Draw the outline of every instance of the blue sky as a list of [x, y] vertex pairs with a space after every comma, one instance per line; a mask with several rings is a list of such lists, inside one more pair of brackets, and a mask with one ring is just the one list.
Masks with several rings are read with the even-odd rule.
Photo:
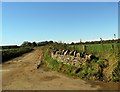
[[2, 44], [16, 44], [20, 45], [23, 41], [32, 41], [30, 42], [37, 41], [35, 42], [50, 40], [57, 41], [70, 42], [75, 41], [75, 42], [80, 40], [81, 38], [83, 41], [92, 40], [97, 40], [101, 37], [104, 39], [112, 39], [114, 34], [118, 35], [118, 3], [116, 2], [107, 2], [101, 3], [95, 2], [97, 3], [89, 2], [90, 3], [86, 2], [85, 3], [81, 2], [77, 3], [71, 2], [72, 3], [66, 2], [58, 2], [54, 3], [54, 2], [45, 3], [39, 2], [40, 3], [26, 2], [3, 2], [2, 5]]

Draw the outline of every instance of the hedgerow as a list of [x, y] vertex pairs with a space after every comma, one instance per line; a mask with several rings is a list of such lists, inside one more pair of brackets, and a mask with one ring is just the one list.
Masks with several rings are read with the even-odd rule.
[[33, 50], [33, 48], [27, 47], [23, 47], [15, 49], [11, 49], [3, 50], [2, 53], [2, 62], [4, 62], [11, 59], [19, 56], [25, 53], [29, 52]]

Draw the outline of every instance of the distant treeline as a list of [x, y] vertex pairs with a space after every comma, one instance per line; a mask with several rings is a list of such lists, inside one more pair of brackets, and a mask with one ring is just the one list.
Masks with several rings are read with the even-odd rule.
[[44, 46], [49, 44], [53, 44], [55, 42], [51, 41], [47, 41], [41, 42], [36, 43], [38, 42], [30, 42], [27, 41], [23, 42], [24, 43], [20, 46], [33, 46], [31, 47], [40, 46]]
[[[26, 46], [24, 47], [28, 46], [33, 47], [39, 46], [43, 46], [51, 44], [65, 44], [67, 43], [62, 43], [50, 41], [36, 42], [30, 42], [26, 41], [22, 43], [21, 46], [14, 45], [6, 46], [0, 46], [0, 50], [1, 48], [4, 49], [11, 49], [23, 47]], [[85, 44], [99, 44], [103, 43], [101, 44], [114, 43], [120, 43], [120, 39], [114, 39], [112, 40], [105, 40], [97, 41], [93, 41], [79, 42], [75, 43], [73, 42], [67, 45], [72, 45]]]
[[27, 47], [25, 46], [29, 47], [42, 46], [49, 45], [47, 44], [58, 43], [56, 42], [50, 41], [38, 42], [39, 43], [35, 42], [30, 42], [26, 41], [24, 42], [19, 46], [15, 45], [14, 45], [0, 46], [0, 49], [13, 49], [23, 47]]
[[9, 45], [7, 46], [0, 46], [0, 49], [9, 49], [20, 48], [20, 46], [14, 45]]
[[114, 40], [106, 40], [96, 41], [92, 41], [80, 42], [76, 43], [72, 42], [71, 45], [86, 44], [101, 44], [102, 42], [102, 44], [115, 43], [120, 43], [120, 39], [114, 39], [116, 40], [112, 39]]
[[[75, 43], [73, 42], [67, 45], [72, 45], [85, 44], [99, 44], [103, 43], [101, 44], [114, 43], [120, 43], [120, 39], [106, 40], [102, 40], [102, 39], [99, 41], [91, 41], [81, 42]], [[51, 44], [65, 44], [67, 43], [63, 43], [50, 41], [38, 42], [39, 43], [34, 42], [30, 43], [32, 42], [24, 41], [26, 42], [22, 42], [24, 43], [20, 46], [34, 46], [32, 47], [39, 46], [43, 46]]]

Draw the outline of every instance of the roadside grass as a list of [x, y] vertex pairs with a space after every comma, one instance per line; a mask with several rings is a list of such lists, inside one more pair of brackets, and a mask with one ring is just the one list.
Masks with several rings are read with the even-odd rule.
[[[120, 63], [118, 63], [118, 61], [120, 53], [120, 49], [117, 47], [120, 47], [120, 43], [114, 43], [110, 44], [92, 44], [86, 45], [87, 47], [86, 52], [88, 53], [92, 53], [98, 57], [99, 57], [99, 60], [95, 60], [91, 62], [93, 62], [91, 65], [93, 66], [91, 67], [89, 63], [85, 63], [87, 64], [85, 66], [77, 67], [68, 65], [53, 59], [52, 57], [51, 59], [51, 48], [64, 49], [77, 50], [79, 52], [83, 52], [83, 45], [71, 45], [57, 44], [45, 46], [43, 47], [44, 51], [44, 60], [46, 63], [47, 67], [48, 67], [53, 70], [60, 72], [62, 72], [68, 75], [72, 76], [76, 76], [80, 78], [88, 79], [93, 80], [98, 80], [102, 78], [103, 78], [104, 75], [100, 72], [103, 72], [103, 69], [106, 69], [106, 73], [107, 73], [109, 77], [111, 75], [108, 73], [112, 73], [112, 81], [116, 82], [120, 81]], [[100, 68], [100, 66], [102, 70], [101, 71], [97, 68]], [[108, 61], [110, 62], [107, 62]], [[106, 68], [107, 67], [109, 68]]]
[[89, 78], [95, 76], [96, 73], [96, 76], [100, 76], [98, 75], [97, 75], [99, 71], [96, 71], [91, 68], [89, 68], [89, 64], [88, 64], [85, 66], [78, 67], [72, 66], [65, 64], [64, 64], [61, 62], [54, 59], [50, 57], [49, 50], [45, 52], [44, 55], [44, 61], [46, 62], [46, 66], [51, 69], [55, 71], [61, 72], [66, 74], [70, 76], [73, 76], [86, 79], [91, 79]]
[[76, 75], [72, 73], [72, 69], [73, 71], [76, 67], [64, 64], [61, 62], [59, 62], [51, 57], [50, 54], [49, 46], [45, 46], [47, 47], [44, 47], [43, 52], [44, 50], [44, 61], [47, 63], [45, 63], [47, 67], [55, 71], [62, 72], [69, 75], [74, 76]]
[[[100, 60], [96, 63], [98, 63], [102, 66], [106, 67], [107, 65], [108, 67], [109, 68], [105, 68], [105, 70], [107, 74], [105, 75], [109, 76], [107, 77], [112, 76], [112, 81], [116, 82], [120, 81], [120, 43], [111, 43], [107, 44], [86, 44], [85, 47], [86, 45], [86, 52], [88, 53], [92, 53], [98, 57], [99, 57]], [[69, 47], [71, 47], [79, 51], [80, 52], [84, 51], [83, 50], [83, 47], [85, 45], [72, 45]], [[104, 60], [108, 60], [109, 62], [106, 64], [105, 65]], [[111, 74], [113, 75], [110, 75]]]

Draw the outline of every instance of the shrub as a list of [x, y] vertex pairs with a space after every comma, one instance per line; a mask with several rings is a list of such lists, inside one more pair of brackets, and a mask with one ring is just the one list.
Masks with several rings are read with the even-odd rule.
[[11, 49], [3, 50], [2, 53], [2, 62], [4, 62], [11, 59], [19, 56], [25, 53], [32, 51], [33, 49], [29, 47], [23, 48], [25, 47], [20, 47], [22, 48], [15, 49]]

